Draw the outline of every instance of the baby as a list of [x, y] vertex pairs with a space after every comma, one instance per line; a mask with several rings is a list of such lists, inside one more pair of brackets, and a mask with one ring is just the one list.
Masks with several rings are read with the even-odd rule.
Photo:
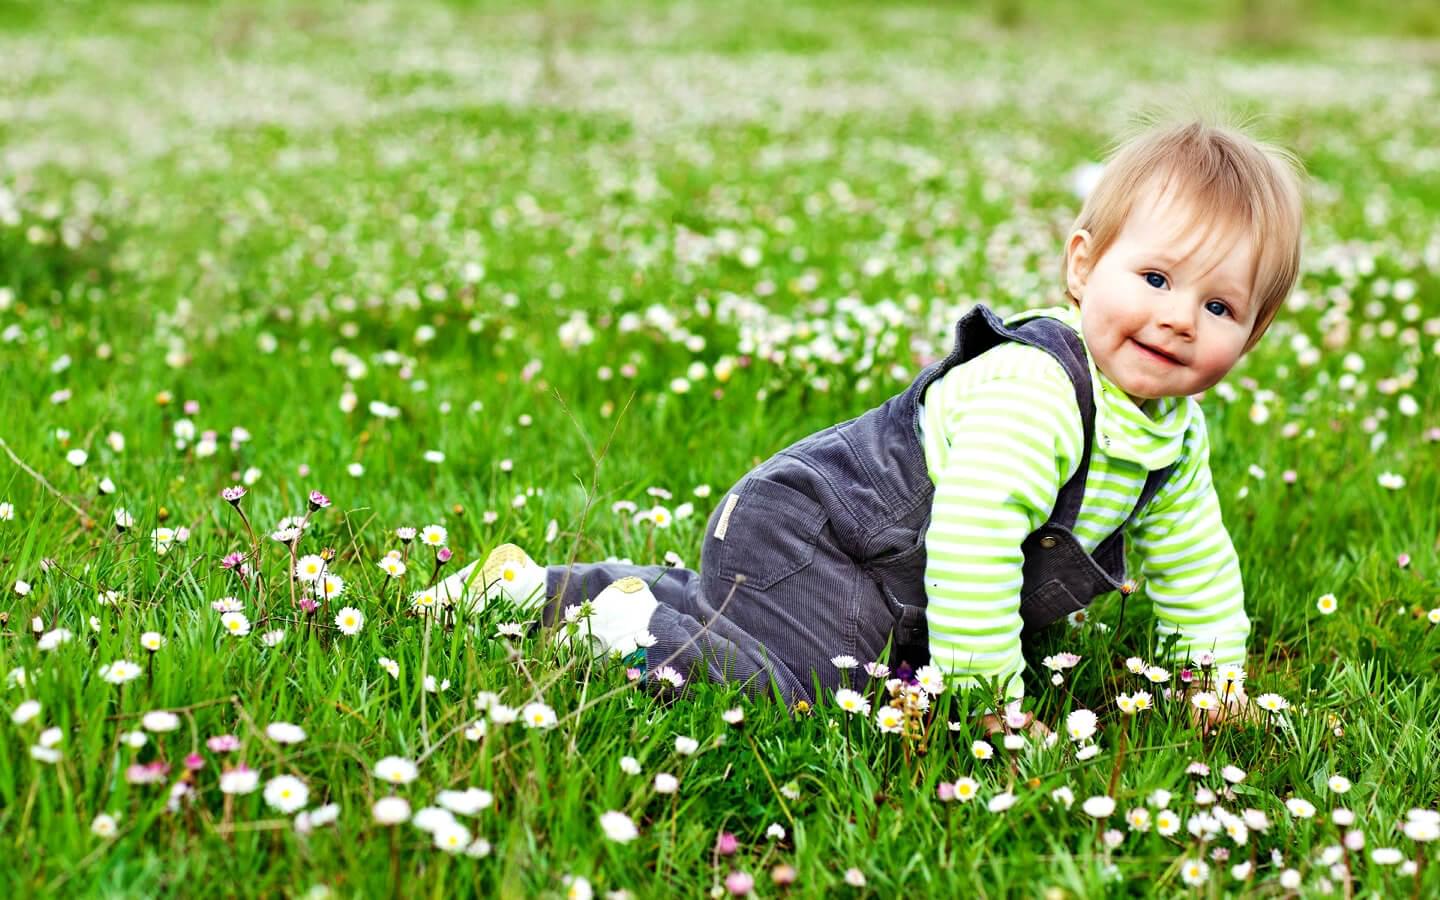
[[1126, 536], [1138, 550], [1160, 642], [1173, 644], [1165, 663], [1244, 664], [1249, 629], [1238, 562], [1211, 479], [1206, 421], [1195, 397], [1219, 382], [1262, 337], [1298, 278], [1302, 221], [1298, 165], [1292, 156], [1233, 129], [1197, 121], [1148, 128], [1113, 152], [1064, 244], [1064, 301], [1003, 319], [981, 304], [957, 321], [953, 350], [883, 405], [793, 443], [748, 472], [722, 497], [707, 524], [699, 570], [605, 563], [542, 567], [510, 544], [438, 586], [443, 598], [479, 606], [501, 594], [524, 608], [544, 605], [547, 622], [568, 607], [592, 600], [587, 630], [598, 649], [632, 657], [653, 678], [679, 685], [695, 677], [742, 682], [749, 691], [809, 702], [853, 679], [846, 669], [867, 662], [933, 664], [952, 686], [1002, 685], [1007, 701], [1023, 697], [1022, 636], [1082, 609], [1103, 592], [1135, 590], [1125, 573]]

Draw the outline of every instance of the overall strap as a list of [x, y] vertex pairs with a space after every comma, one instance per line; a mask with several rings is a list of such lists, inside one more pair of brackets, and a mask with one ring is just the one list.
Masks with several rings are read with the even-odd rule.
[[1041, 316], [1025, 320], [1014, 329], [1014, 333], [1024, 338], [1022, 342], [1046, 349], [1061, 365], [1071, 380], [1082, 422], [1083, 450], [1079, 467], [1059, 491], [1055, 508], [1049, 521], [1072, 531], [1079, 516], [1092, 453], [1096, 411], [1093, 386], [1086, 354], [1081, 338], [1072, 328], [1055, 319]]

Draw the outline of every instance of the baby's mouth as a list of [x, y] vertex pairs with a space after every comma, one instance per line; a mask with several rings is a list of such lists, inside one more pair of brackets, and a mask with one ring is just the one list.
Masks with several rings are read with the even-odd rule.
[[1175, 365], [1183, 365], [1179, 360], [1161, 351], [1133, 339], [1131, 339], [1144, 353], [1152, 357], [1169, 363]]

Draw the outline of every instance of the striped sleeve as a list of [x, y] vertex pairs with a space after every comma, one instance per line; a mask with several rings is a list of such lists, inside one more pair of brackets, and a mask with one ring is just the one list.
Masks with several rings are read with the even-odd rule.
[[996, 377], [981, 377], [955, 389], [964, 393], [945, 404], [951, 412], [944, 431], [950, 438], [946, 463], [937, 476], [931, 522], [925, 537], [928, 558], [925, 573], [930, 654], [934, 663], [952, 675], [958, 687], [972, 687], [998, 677], [1009, 699], [1023, 697], [1020, 606], [1023, 560], [1021, 546], [1026, 536], [1050, 517], [1061, 485], [1077, 470], [1084, 441], [1073, 386], [1059, 365], [1042, 350], [1017, 366], [1014, 353]]
[[1244, 663], [1250, 624], [1244, 608], [1244, 595], [1237, 553], [1222, 521], [1220, 505], [1209, 467], [1209, 445], [1203, 418], [1197, 415], [1193, 439], [1188, 436], [1181, 467], [1131, 528], [1131, 537], [1143, 560], [1141, 569], [1155, 612], [1157, 634], [1162, 644], [1173, 633], [1181, 636], [1166, 662], [1183, 663], [1206, 651], [1214, 653], [1216, 663]]

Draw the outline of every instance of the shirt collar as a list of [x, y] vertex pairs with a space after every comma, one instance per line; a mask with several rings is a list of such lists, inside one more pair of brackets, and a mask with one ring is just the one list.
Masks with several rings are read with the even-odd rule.
[[[1157, 470], [1175, 462], [1181, 454], [1185, 436], [1199, 407], [1191, 397], [1166, 397], [1146, 402], [1144, 409], [1138, 406], [1097, 367], [1087, 345], [1085, 351], [1093, 385], [1096, 414], [1094, 452], [1141, 464], [1148, 470]], [[1011, 317], [1010, 321], [1041, 315], [1059, 320], [1080, 334], [1084, 346], [1078, 306], [1068, 304], [1026, 311]]]

